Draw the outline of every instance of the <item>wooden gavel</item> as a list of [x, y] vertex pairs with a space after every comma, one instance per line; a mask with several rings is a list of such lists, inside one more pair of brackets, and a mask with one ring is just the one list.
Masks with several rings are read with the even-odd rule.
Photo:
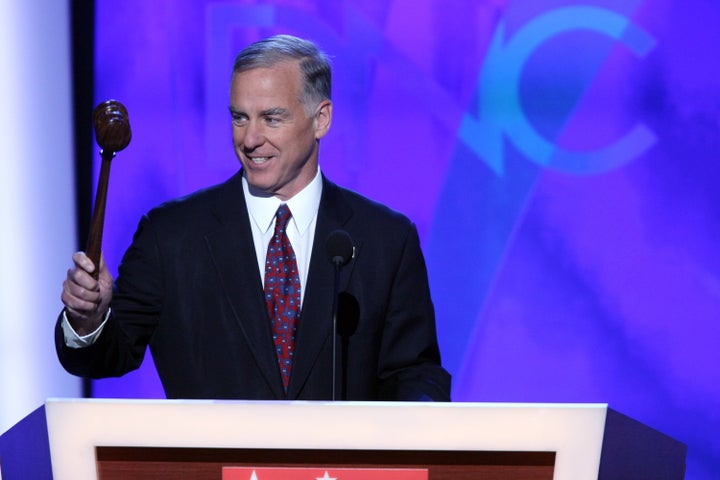
[[116, 153], [127, 147], [132, 137], [127, 110], [119, 101], [109, 100], [102, 103], [95, 108], [93, 115], [93, 124], [97, 142], [101, 149], [101, 156], [102, 160], [86, 252], [87, 256], [92, 260], [95, 266], [93, 276], [97, 279], [99, 275], [105, 212], [111, 161]]

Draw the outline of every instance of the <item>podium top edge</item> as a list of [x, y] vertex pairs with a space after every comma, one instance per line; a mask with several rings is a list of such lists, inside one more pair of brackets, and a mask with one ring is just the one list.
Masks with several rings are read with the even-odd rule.
[[409, 407], [436, 408], [499, 408], [522, 409], [530, 408], [565, 409], [600, 409], [607, 410], [610, 406], [606, 403], [546, 403], [516, 402], [403, 402], [381, 401], [347, 401], [263, 400], [224, 400], [202, 399], [139, 399], [105, 398], [48, 397], [44, 405], [52, 404], [73, 403], [91, 404], [164, 405], [242, 405], [265, 406], [275, 405], [302, 406], [353, 407]]

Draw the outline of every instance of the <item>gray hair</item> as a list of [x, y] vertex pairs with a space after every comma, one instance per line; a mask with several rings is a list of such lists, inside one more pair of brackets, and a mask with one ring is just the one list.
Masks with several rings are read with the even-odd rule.
[[303, 89], [300, 100], [308, 113], [324, 100], [329, 100], [331, 96], [331, 70], [328, 58], [313, 42], [289, 35], [276, 35], [256, 42], [245, 48], [236, 56], [233, 67], [233, 74], [257, 68], [270, 68], [281, 62], [294, 61], [299, 61], [303, 79]]

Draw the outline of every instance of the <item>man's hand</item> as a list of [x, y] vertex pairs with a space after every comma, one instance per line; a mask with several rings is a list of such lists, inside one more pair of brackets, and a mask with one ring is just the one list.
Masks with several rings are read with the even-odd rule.
[[65, 307], [68, 320], [73, 328], [80, 337], [91, 333], [99, 327], [107, 313], [112, 296], [112, 278], [105, 264], [104, 260], [101, 256], [99, 273], [97, 281], [92, 275], [96, 267], [84, 252], [76, 252], [73, 256], [74, 267], [68, 270], [66, 279], [63, 284], [61, 299]]

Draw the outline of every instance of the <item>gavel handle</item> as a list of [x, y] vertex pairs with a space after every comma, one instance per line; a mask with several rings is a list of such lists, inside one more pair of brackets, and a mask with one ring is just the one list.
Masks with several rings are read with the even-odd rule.
[[92, 276], [97, 279], [99, 274], [105, 213], [111, 161], [116, 152], [102, 150], [101, 155], [102, 159], [101, 168], [95, 200], [88, 241], [86, 250], [86, 254], [95, 265], [95, 269]]

